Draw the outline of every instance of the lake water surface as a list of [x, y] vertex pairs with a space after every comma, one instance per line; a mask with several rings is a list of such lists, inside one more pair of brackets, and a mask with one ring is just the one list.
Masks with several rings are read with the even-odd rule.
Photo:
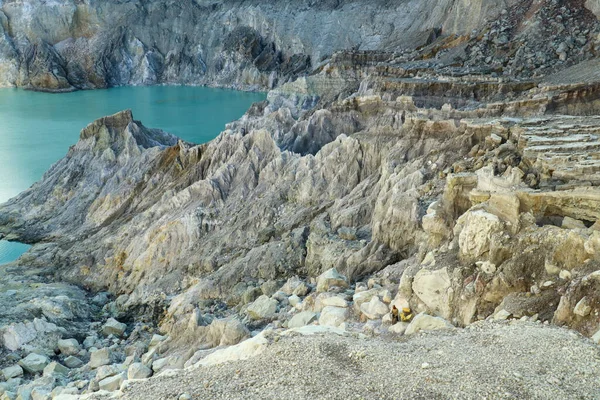
[[[193, 143], [204, 143], [216, 137], [223, 129], [225, 124], [242, 116], [253, 102], [264, 100], [265, 94], [197, 87], [158, 86], [154, 87], [128, 87], [61, 94], [38, 93], [14, 89], [0, 89], [0, 204], [33, 185], [53, 163], [65, 155], [69, 147], [77, 142], [80, 130], [95, 119], [126, 109], [132, 109], [134, 118], [143, 122], [146, 126], [165, 130]], [[25, 245], [0, 241], [0, 264], [15, 260], [27, 249]]]

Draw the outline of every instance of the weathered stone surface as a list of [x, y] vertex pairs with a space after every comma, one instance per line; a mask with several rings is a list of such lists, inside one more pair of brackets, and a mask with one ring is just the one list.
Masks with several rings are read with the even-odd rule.
[[134, 363], [129, 366], [127, 373], [127, 379], [144, 379], [149, 377], [152, 376], [152, 370], [141, 363]]
[[362, 304], [360, 308], [361, 312], [369, 319], [373, 320], [380, 319], [385, 315], [389, 313], [389, 309], [387, 305], [380, 300], [378, 296], [373, 296], [370, 301]]
[[451, 318], [451, 306], [453, 303], [453, 296], [451, 278], [446, 267], [435, 270], [421, 269], [414, 277], [412, 285], [413, 290], [416, 295], [428, 308], [431, 314], [440, 316], [444, 318]]
[[113, 318], [109, 318], [107, 322], [103, 325], [102, 329], [102, 333], [107, 336], [112, 335], [119, 337], [123, 336], [127, 327], [127, 325], [118, 321]]
[[288, 328], [296, 328], [308, 325], [317, 320], [317, 314], [311, 311], [302, 311], [292, 317], [288, 323]]
[[82, 366], [84, 364], [82, 360], [74, 356], [70, 356], [66, 358], [65, 357], [64, 364], [69, 368], [78, 368]]
[[99, 386], [100, 390], [113, 391], [119, 390], [121, 386], [121, 385], [126, 378], [124, 375], [126, 373], [122, 373], [117, 375], [106, 378], [100, 381], [99, 382]]
[[57, 344], [58, 348], [61, 353], [67, 356], [74, 355], [78, 354], [81, 349], [80, 345], [76, 339], [60, 339]]
[[248, 315], [255, 320], [270, 319], [274, 317], [277, 311], [278, 303], [276, 299], [272, 299], [265, 295], [262, 295], [247, 308]]
[[433, 330], [452, 329], [454, 326], [442, 318], [438, 317], [431, 316], [423, 313], [416, 315], [407, 327], [406, 326], [405, 335], [411, 335], [423, 330], [427, 331], [429, 330]]
[[347, 308], [344, 308], [328, 306], [321, 311], [319, 318], [319, 324], [326, 326], [338, 327], [347, 320], [349, 316], [349, 312]]
[[12, 365], [14, 366], [7, 367], [2, 369], [1, 371], [4, 378], [4, 379], [8, 380], [14, 378], [16, 378], [23, 375], [24, 372], [22, 367], [19, 365]]
[[43, 375], [46, 376], [54, 376], [61, 375], [63, 376], [69, 373], [69, 368], [66, 367], [59, 363], [55, 361], [51, 361], [43, 370]]
[[50, 360], [44, 355], [37, 354], [31, 353], [19, 361], [19, 365], [27, 372], [34, 374], [42, 372], [46, 366], [50, 363]]
[[112, 358], [112, 351], [108, 348], [103, 348], [92, 352], [91, 351], [89, 365], [92, 368], [97, 368], [101, 366], [111, 364]]
[[317, 278], [317, 292], [327, 292], [331, 287], [336, 286], [343, 288], [348, 287], [347, 278], [339, 273], [335, 268], [333, 268], [326, 271]]

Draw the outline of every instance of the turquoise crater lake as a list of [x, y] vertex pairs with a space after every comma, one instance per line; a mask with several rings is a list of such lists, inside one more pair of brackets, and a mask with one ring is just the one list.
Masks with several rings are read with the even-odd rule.
[[[77, 142], [80, 130], [95, 119], [126, 109], [132, 109], [135, 119], [142, 121], [147, 127], [160, 128], [193, 143], [204, 143], [214, 138], [223, 130], [226, 123], [240, 118], [253, 102], [265, 100], [265, 94], [199, 87], [167, 86], [129, 87], [61, 94], [38, 93], [15, 89], [0, 89], [0, 204], [29, 187], [40, 178], [49, 167], [65, 155], [69, 147]], [[28, 247], [22, 244], [0, 241], [0, 264], [13, 261], [21, 255]]]

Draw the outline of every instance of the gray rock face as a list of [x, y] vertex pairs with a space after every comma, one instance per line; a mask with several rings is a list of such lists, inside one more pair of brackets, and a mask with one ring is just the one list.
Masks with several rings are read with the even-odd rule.
[[27, 372], [34, 374], [42, 372], [46, 366], [51, 362], [45, 355], [36, 354], [31, 352], [28, 356], [19, 361], [19, 365]]
[[274, 317], [277, 311], [278, 303], [276, 299], [272, 299], [265, 295], [262, 295], [248, 307], [247, 311], [250, 318], [257, 320], [270, 319]]
[[128, 379], [144, 379], [150, 377], [152, 374], [152, 370], [141, 363], [134, 363], [129, 366], [127, 376]]
[[451, 329], [454, 327], [450, 323], [442, 318], [438, 317], [431, 316], [423, 313], [420, 313], [414, 317], [414, 318], [406, 328], [405, 335], [409, 335], [417, 333], [423, 330], [427, 331], [434, 330]]
[[104, 348], [91, 352], [89, 364], [90, 368], [97, 368], [106, 365], [111, 364], [112, 360], [112, 351], [108, 348]]
[[317, 320], [317, 314], [311, 311], [303, 311], [293, 316], [289, 322], [288, 325], [289, 328], [298, 328], [309, 324]]
[[74, 355], [78, 354], [81, 349], [80, 345], [76, 339], [61, 339], [63, 340], [59, 340], [57, 344], [59, 349], [61, 353], [67, 356]]
[[304, 0], [295, 0], [282, 5], [263, 0], [244, 2], [229, 0], [214, 3], [194, 0], [153, 0], [148, 2], [111, 0], [102, 2], [66, 0], [47, 2], [43, 0], [24, 2], [5, 0], [0, 5], [0, 86], [16, 85], [40, 90], [63, 91], [78, 88], [96, 88], [128, 84], [132, 85], [163, 83], [203, 84], [249, 88], [268, 88], [310, 70], [335, 51], [354, 47], [362, 49], [383, 49], [400, 46], [412, 48], [427, 42], [432, 27], [441, 27], [447, 33], [465, 33], [479, 26], [485, 18], [493, 19], [503, 8], [515, 2], [510, 0], [478, 1], [475, 5], [457, 0], [438, 1], [435, 8], [426, 2], [414, 0], [399, 4], [382, 0], [367, 1], [311, 3]]
[[109, 318], [102, 328], [102, 333], [107, 336], [112, 335], [117, 337], [121, 337], [124, 335], [127, 325], [118, 321], [113, 318]]

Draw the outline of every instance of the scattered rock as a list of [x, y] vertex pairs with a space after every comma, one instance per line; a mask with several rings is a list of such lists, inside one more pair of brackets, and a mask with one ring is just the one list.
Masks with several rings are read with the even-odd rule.
[[348, 319], [349, 313], [348, 309], [346, 308], [327, 306], [321, 312], [319, 319], [319, 324], [326, 326], [338, 327]]
[[102, 348], [91, 353], [90, 357], [89, 366], [94, 369], [99, 367], [105, 365], [111, 364], [112, 360], [112, 351], [108, 348]]
[[360, 308], [362, 313], [369, 319], [373, 320], [380, 319], [385, 315], [389, 313], [389, 309], [387, 305], [379, 300], [379, 296], [375, 296], [367, 303], [363, 303]]
[[47, 356], [34, 353], [30, 353], [27, 357], [19, 361], [19, 365], [27, 372], [34, 374], [42, 372], [46, 366], [50, 363], [50, 361]]
[[451, 329], [455, 327], [443, 318], [431, 316], [423, 313], [419, 313], [421, 314], [416, 315], [412, 321], [406, 328], [405, 335], [410, 335], [422, 331], [440, 330], [445, 329]]
[[66, 367], [55, 361], [51, 361], [43, 370], [43, 376], [47, 376], [66, 375], [69, 373], [69, 369]]
[[124, 335], [127, 325], [119, 322], [113, 318], [109, 318], [102, 328], [102, 333], [106, 336], [113, 335], [117, 337], [121, 337]]
[[303, 311], [293, 316], [291, 320], [288, 323], [288, 328], [297, 328], [303, 326], [308, 325], [317, 320], [317, 314], [313, 312], [309, 311]]
[[5, 379], [7, 380], [15, 378], [22, 376], [24, 372], [22, 367], [19, 365], [12, 365], [14, 366], [7, 367], [1, 370], [1, 372]]
[[68, 356], [68, 357], [64, 359], [64, 364], [69, 368], [78, 368], [82, 366], [84, 364], [82, 360], [74, 356]]
[[327, 292], [330, 288], [335, 286], [343, 288], [347, 288], [348, 286], [347, 278], [340, 274], [335, 268], [331, 268], [320, 275], [317, 279], [317, 292]]
[[63, 355], [69, 356], [78, 354], [80, 352], [81, 348], [77, 340], [75, 339], [62, 339], [64, 340], [59, 340], [57, 344], [58, 348]]
[[247, 312], [249, 317], [254, 320], [268, 320], [274, 318], [277, 312], [278, 303], [277, 300], [272, 299], [265, 295], [262, 295], [256, 300], [247, 308]]
[[506, 310], [503, 309], [499, 311], [494, 315], [494, 320], [505, 320], [511, 316], [512, 314]]
[[124, 373], [122, 373], [117, 375], [106, 378], [98, 382], [100, 390], [113, 391], [119, 390], [121, 386], [121, 385], [126, 378], [125, 379]]
[[582, 317], [585, 317], [590, 314], [592, 308], [587, 297], [583, 297], [576, 305], [574, 308], [573, 313]]
[[141, 363], [134, 363], [129, 366], [127, 373], [127, 378], [130, 379], [144, 379], [149, 377], [152, 376], [152, 370]]

